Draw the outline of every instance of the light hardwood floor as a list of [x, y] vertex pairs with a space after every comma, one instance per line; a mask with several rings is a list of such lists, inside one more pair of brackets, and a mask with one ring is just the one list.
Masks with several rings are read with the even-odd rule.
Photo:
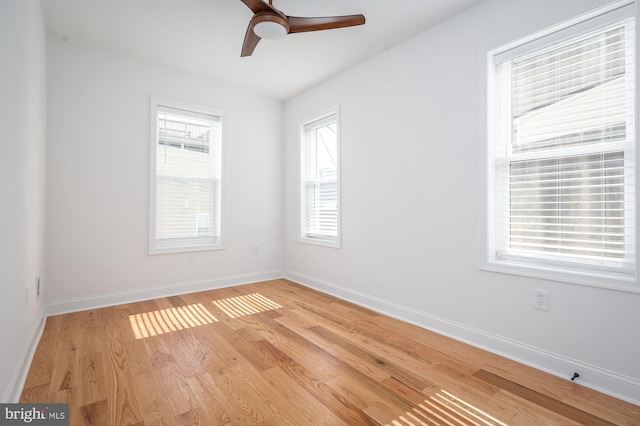
[[640, 408], [451, 339], [284, 280], [272, 281], [49, 317], [21, 396], [21, 402], [69, 402], [71, 425], [252, 425], [463, 425], [640, 425]]

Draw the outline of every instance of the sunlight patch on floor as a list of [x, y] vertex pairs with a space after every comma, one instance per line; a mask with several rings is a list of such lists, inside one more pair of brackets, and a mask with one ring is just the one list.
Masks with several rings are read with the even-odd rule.
[[251, 294], [223, 299], [212, 301], [219, 309], [230, 317], [233, 318], [244, 316], [281, 308], [282, 306], [274, 302], [258, 293]]
[[189, 305], [132, 315], [129, 316], [129, 320], [136, 339], [139, 339], [175, 331], [194, 327], [213, 323], [219, 321], [201, 304], [192, 304]]
[[450, 426], [507, 426], [507, 424], [499, 420], [482, 410], [444, 390], [440, 390], [437, 394], [426, 399], [423, 402], [404, 414], [399, 416], [391, 421], [388, 425], [399, 426], [428, 426], [436, 424], [444, 424]]

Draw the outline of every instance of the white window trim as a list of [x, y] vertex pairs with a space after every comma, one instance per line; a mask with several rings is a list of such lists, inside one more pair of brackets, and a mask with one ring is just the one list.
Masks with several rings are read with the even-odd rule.
[[[591, 25], [603, 25], [603, 19], [618, 19], [620, 8], [631, 7], [637, 19], [639, 5], [631, 0], [624, 0], [611, 3], [601, 8], [583, 14], [529, 35], [495, 49], [487, 50], [487, 55], [482, 58], [485, 62], [482, 68], [486, 73], [483, 77], [487, 83], [483, 88], [486, 108], [484, 112], [484, 135], [485, 141], [482, 169], [484, 173], [483, 179], [485, 183], [484, 188], [481, 213], [484, 226], [481, 234], [483, 251], [480, 269], [486, 271], [602, 288], [632, 293], [640, 293], [640, 287], [638, 279], [638, 271], [640, 256], [640, 250], [636, 249], [635, 258], [635, 273], [627, 276], [595, 270], [589, 274], [583, 269], [573, 271], [569, 268], [556, 268], [552, 264], [545, 266], [540, 264], [530, 265], [520, 262], [513, 262], [508, 259], [498, 260], [496, 256], [496, 248], [494, 240], [496, 233], [496, 225], [491, 212], [495, 205], [495, 169], [489, 166], [490, 160], [495, 157], [496, 144], [492, 142], [496, 134], [496, 102], [494, 90], [495, 84], [495, 62], [497, 56], [505, 56], [516, 55], [520, 46], [545, 37], [591, 20]], [[636, 226], [636, 238], [638, 230], [638, 215], [639, 199], [635, 196]], [[635, 121], [639, 123], [638, 98], [636, 94]], [[640, 32], [636, 27], [636, 58]], [[635, 75], [637, 93], [639, 76], [636, 68]], [[638, 133], [636, 129], [635, 139], [636, 151], [638, 144]], [[549, 38], [535, 47], [542, 48], [543, 43], [550, 43]], [[636, 188], [638, 188], [638, 175], [636, 171]], [[579, 31], [584, 31], [589, 27], [583, 26]], [[607, 18], [602, 19], [601, 15], [609, 14]], [[636, 152], [636, 169], [639, 165]]]
[[[225, 169], [226, 112], [220, 109], [169, 98], [152, 95], [150, 101], [150, 163], [149, 172], [150, 176], [149, 183], [149, 255], [216, 250], [224, 249], [223, 245], [225, 200]], [[221, 166], [220, 179], [221, 183], [220, 188], [220, 231], [217, 244], [186, 245], [181, 247], [161, 248], [156, 248], [155, 236], [156, 176], [157, 144], [157, 115], [159, 107], [163, 106], [188, 112], [197, 113], [218, 117], [221, 125], [220, 146]]]
[[[298, 214], [298, 241], [302, 243], [333, 248], [341, 248], [341, 241], [342, 235], [341, 226], [342, 222], [341, 205], [341, 171], [342, 167], [341, 154], [341, 128], [340, 107], [336, 106], [308, 120], [304, 120], [299, 129], [299, 136], [298, 147], [299, 151], [298, 160], [298, 181], [299, 191]], [[335, 114], [337, 125], [337, 191], [337, 238], [334, 240], [330, 240], [318, 238], [312, 238], [305, 235], [305, 230], [304, 225], [305, 221], [304, 210], [305, 207], [304, 202], [305, 197], [304, 193], [303, 174], [302, 166], [304, 153], [302, 147], [305, 140], [305, 126], [312, 123], [325, 119]]]

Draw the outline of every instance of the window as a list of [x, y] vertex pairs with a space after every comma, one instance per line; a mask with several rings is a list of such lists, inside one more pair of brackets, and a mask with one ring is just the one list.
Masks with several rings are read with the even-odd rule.
[[339, 148], [338, 115], [336, 110], [328, 115], [304, 125], [302, 130], [301, 143], [301, 239], [306, 242], [312, 242], [324, 245], [339, 247], [339, 227], [340, 223], [339, 204]]
[[152, 103], [151, 181], [150, 214], [150, 254], [219, 248], [221, 243], [221, 183], [222, 113], [213, 109], [154, 97]]
[[517, 272], [535, 270], [555, 274], [634, 280], [636, 268], [635, 169], [635, 55], [634, 4], [615, 8], [587, 19], [505, 50], [490, 52], [490, 111], [488, 160], [489, 190], [488, 229], [489, 243], [488, 262], [517, 268]]

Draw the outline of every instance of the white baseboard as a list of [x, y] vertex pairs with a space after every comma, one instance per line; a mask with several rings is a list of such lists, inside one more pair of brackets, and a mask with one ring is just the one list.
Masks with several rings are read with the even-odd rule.
[[99, 308], [153, 299], [221, 288], [277, 279], [283, 277], [282, 271], [272, 271], [260, 273], [231, 276], [202, 280], [128, 291], [114, 292], [53, 302], [45, 304], [45, 315], [48, 316]]
[[285, 271], [284, 277], [300, 284], [354, 303], [384, 314], [458, 340], [562, 378], [570, 379], [575, 371], [580, 373], [579, 384], [636, 405], [640, 405], [640, 381], [620, 374], [553, 353], [462, 324], [409, 307], [391, 302], [329, 282], [292, 271]]
[[46, 317], [43, 315], [39, 322], [35, 327], [30, 334], [31, 338], [23, 350], [21, 358], [22, 363], [17, 366], [11, 379], [7, 387], [2, 402], [15, 403], [19, 401], [34, 355], [43, 332], [46, 321]]

